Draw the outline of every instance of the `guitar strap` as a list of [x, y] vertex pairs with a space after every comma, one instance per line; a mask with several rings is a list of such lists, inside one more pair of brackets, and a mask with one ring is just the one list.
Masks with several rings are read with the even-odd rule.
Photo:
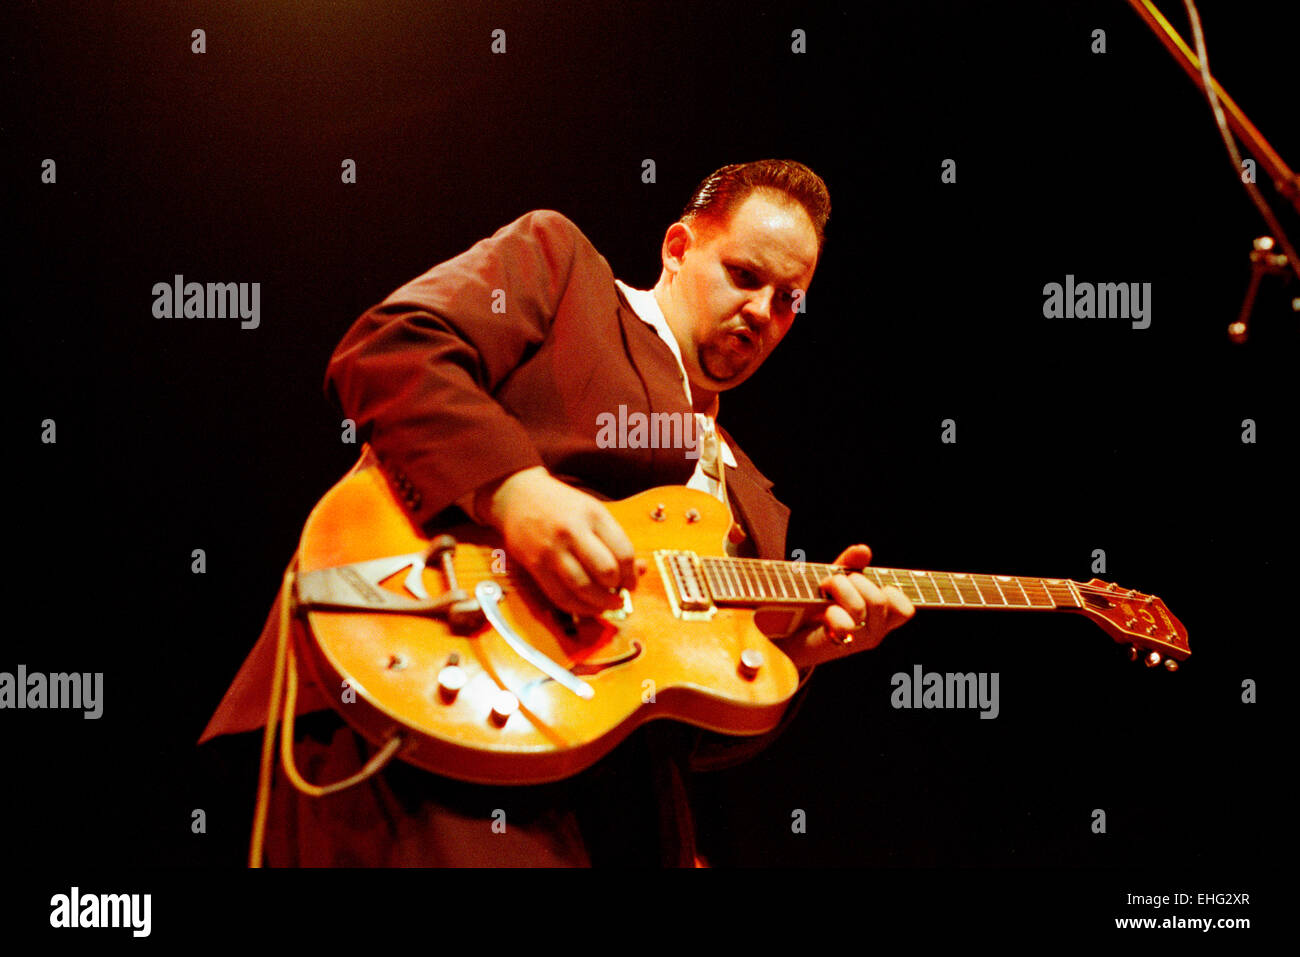
[[[700, 439], [700, 454], [699, 465], [707, 486], [705, 490], [731, 509], [726, 482], [726, 466], [723, 460], [720, 434], [716, 426], [711, 424], [708, 428], [703, 430]], [[738, 557], [738, 547], [747, 537], [744, 531], [738, 523], [733, 523], [725, 544], [725, 552], [732, 557]]]

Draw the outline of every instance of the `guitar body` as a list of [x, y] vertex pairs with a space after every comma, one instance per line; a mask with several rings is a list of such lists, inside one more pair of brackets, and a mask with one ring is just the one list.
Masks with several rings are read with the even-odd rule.
[[[477, 783], [528, 784], [561, 779], [590, 766], [644, 722], [665, 717], [733, 735], [757, 735], [776, 726], [799, 683], [792, 662], [754, 625], [754, 609], [717, 607], [706, 622], [676, 613], [655, 562], [655, 550], [689, 550], [702, 555], [720, 555], [732, 521], [728, 508], [707, 494], [682, 487], [656, 489], [608, 506], [647, 566], [623, 613], [575, 622], [559, 615], [523, 570], [509, 558], [494, 531], [469, 524], [445, 530], [455, 538], [454, 567], [459, 587], [472, 597], [480, 581], [495, 580], [504, 592], [498, 607], [507, 623], [539, 652], [586, 682], [595, 694], [586, 701], [517, 654], [491, 624], [455, 631], [443, 617], [362, 610], [305, 612], [308, 636], [298, 651], [347, 722], [376, 746], [403, 735], [402, 759], [440, 775]], [[428, 551], [430, 544], [399, 507], [378, 467], [357, 468], [326, 494], [307, 519], [298, 554], [298, 575], [389, 556]], [[436, 560], [420, 572], [427, 595], [437, 599], [449, 586]], [[519, 708], [504, 718], [492, 712], [504, 689], [516, 695]], [[410, 599], [404, 569], [380, 584], [386, 590]], [[439, 683], [449, 665], [460, 669], [463, 686], [451, 693]]]

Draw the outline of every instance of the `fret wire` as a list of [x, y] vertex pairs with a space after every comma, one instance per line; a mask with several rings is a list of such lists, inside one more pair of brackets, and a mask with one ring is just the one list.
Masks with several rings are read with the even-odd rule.
[[788, 577], [788, 573], [784, 563], [774, 563], [769, 567], [772, 567], [773, 575], [777, 580], [782, 592], [782, 596], [787, 599], [791, 599], [795, 597], [793, 587]]
[[986, 604], [982, 595], [969, 575], [965, 573], [954, 573], [955, 584], [959, 590], [964, 604], [982, 606]]
[[927, 573], [914, 571], [909, 573], [917, 587], [918, 592], [922, 597], [923, 602], [927, 604], [943, 604], [942, 596], [939, 592], [936, 583], [931, 580], [931, 576]]
[[1005, 605], [1005, 600], [992, 575], [984, 574], [975, 574], [971, 576], [987, 605]]
[[1069, 607], [1081, 607], [1076, 599], [1066, 580], [1057, 580], [1051, 581], [1044, 579], [1044, 585], [1050, 595], [1057, 605], [1065, 605]]
[[737, 560], [727, 561], [728, 572], [734, 582], [735, 592], [735, 598], [742, 599], [747, 597], [748, 591], [744, 577], [743, 570], [747, 564], [743, 561]]
[[774, 564], [775, 569], [788, 600], [798, 600], [800, 596], [795, 583], [793, 571], [788, 563], [782, 561]]
[[820, 580], [826, 576], [817, 574], [812, 565], [804, 564], [802, 571], [802, 575], [807, 593], [807, 596], [810, 600], [820, 598], [819, 585]]
[[710, 564], [716, 581], [716, 596], [725, 600], [734, 598], [734, 586], [726, 572], [726, 562], [715, 560]]
[[796, 591], [800, 600], [807, 600], [809, 597], [806, 576], [806, 567], [801, 563], [792, 563], [789, 567], [792, 581], [796, 583]]
[[720, 560], [720, 564], [724, 566], [726, 576], [732, 590], [732, 598], [738, 600], [749, 600], [752, 596], [752, 587], [748, 579], [749, 569], [747, 560], [728, 557]]
[[740, 591], [749, 601], [757, 597], [745, 576], [753, 570], [753, 560], [747, 559], [735, 559], [730, 563], [739, 585]]
[[[901, 570], [893, 569], [892, 572], [898, 586], [909, 600], [917, 604], [925, 604], [925, 597], [916, 580], [915, 573], [910, 570]], [[906, 576], [906, 581], [898, 580], [900, 576]]]
[[744, 595], [744, 589], [742, 580], [734, 561], [725, 561], [724, 564], [726, 574], [732, 591], [731, 598], [737, 600], [743, 599]]
[[701, 567], [704, 573], [707, 586], [711, 594], [716, 601], [722, 594], [718, 577], [716, 565], [711, 559], [706, 557], [701, 559]]
[[741, 577], [745, 584], [746, 594], [750, 600], [755, 600], [761, 598], [761, 590], [755, 577], [751, 562], [745, 561], [740, 564], [740, 569]]
[[778, 597], [778, 590], [775, 583], [771, 569], [768, 567], [766, 562], [761, 562], [760, 569], [765, 583], [768, 589], [768, 597], [773, 599]]
[[1041, 604], [1041, 602], [1036, 602], [1036, 599], [1039, 595], [1038, 580], [1032, 578], [1018, 577], [1017, 582], [1026, 596], [1026, 600], [1032, 605]]
[[1052, 599], [1050, 594], [1045, 587], [1041, 579], [1035, 578], [1020, 578], [1020, 583], [1026, 594], [1028, 600], [1033, 607], [1055, 607], [1055, 603]]
[[721, 574], [727, 585], [729, 600], [743, 600], [745, 596], [744, 582], [736, 560], [729, 557], [719, 557], [718, 563]]
[[951, 573], [943, 572], [930, 573], [940, 593], [941, 599], [945, 604], [951, 603], [960, 605], [964, 604], [960, 592], [953, 580]]
[[1027, 606], [1028, 601], [1014, 576], [996, 576], [995, 579], [1008, 605], [1019, 607]]
[[787, 587], [784, 573], [785, 571], [783, 564], [779, 563], [769, 562], [768, 566], [781, 592], [781, 597], [789, 599], [791, 596]]

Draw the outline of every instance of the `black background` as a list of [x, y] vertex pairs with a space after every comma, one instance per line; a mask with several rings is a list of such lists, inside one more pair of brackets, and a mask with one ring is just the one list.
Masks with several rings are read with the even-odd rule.
[[[309, 508], [356, 458], [320, 388], [327, 356], [354, 318], [397, 286], [532, 208], [556, 208], [577, 222], [624, 280], [645, 288], [657, 279], [659, 241], [697, 180], [724, 163], [777, 155], [804, 160], [829, 182], [835, 210], [807, 312], [759, 375], [723, 399], [721, 418], [795, 511], [788, 546], [825, 561], [853, 541], [869, 541], [882, 565], [1089, 578], [1094, 548], [1106, 550], [1106, 579], [1160, 595], [1188, 627], [1194, 656], [1177, 675], [1132, 665], [1102, 631], [1077, 617], [924, 612], [875, 651], [823, 668], [796, 724], [763, 758], [700, 783], [703, 846], [716, 866], [1158, 867], [1232, 887], [1256, 881], [1278, 842], [1279, 721], [1294, 628], [1282, 615], [1291, 569], [1294, 318], [1280, 280], [1262, 288], [1251, 342], [1236, 348], [1224, 334], [1246, 291], [1250, 239], [1266, 230], [1233, 173], [1203, 97], [1125, 3], [694, 4], [220, 3], [22, 6], [7, 13], [5, 159], [9, 220], [10, 612], [0, 670], [105, 672], [104, 716], [9, 710], [0, 715], [6, 857], [63, 888], [89, 867], [238, 868], [244, 859], [256, 780], [256, 735], [199, 752], [193, 744], [259, 630]], [[1298, 161], [1294, 53], [1276, 10], [1202, 2], [1212, 70], [1284, 157]], [[928, 670], [999, 672], [1002, 714], [891, 709], [889, 676], [919, 663]], [[190, 281], [261, 282], [261, 326], [152, 318], [152, 285], [181, 273]], [[1070, 273], [1082, 281], [1152, 283], [1152, 324], [1043, 318], [1043, 286]], [[1259, 682], [1259, 705], [1241, 703], [1243, 680]], [[942, 419], [957, 420], [957, 444], [939, 442]], [[57, 185], [39, 182], [44, 158], [57, 161]], [[957, 160], [957, 184], [939, 182], [943, 159]], [[193, 548], [206, 549], [207, 574], [190, 573]], [[790, 52], [793, 28], [807, 30], [807, 54]], [[206, 29], [207, 53], [190, 53], [192, 29]], [[357, 161], [357, 184], [339, 182], [343, 159]], [[39, 441], [45, 418], [57, 421], [57, 445]], [[807, 833], [791, 833], [793, 808], [807, 811]], [[506, 30], [507, 54], [489, 52], [495, 28]], [[191, 833], [192, 809], [206, 810], [207, 833]], [[1107, 833], [1091, 833], [1093, 808], [1106, 810]], [[1181, 7], [1164, 3], [1172, 22], [1190, 37]], [[656, 161], [657, 183], [641, 182], [643, 159]], [[1256, 421], [1258, 442], [1241, 442], [1244, 418]], [[1106, 53], [1089, 52], [1096, 28], [1106, 30]]]

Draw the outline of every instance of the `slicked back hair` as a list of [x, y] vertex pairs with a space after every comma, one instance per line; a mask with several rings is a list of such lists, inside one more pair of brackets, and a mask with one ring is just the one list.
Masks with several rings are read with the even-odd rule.
[[755, 190], [772, 191], [801, 206], [809, 216], [816, 234], [819, 252], [824, 244], [825, 230], [831, 207], [829, 192], [823, 180], [804, 164], [790, 160], [765, 159], [746, 163], [725, 166], [711, 174], [699, 184], [683, 211], [681, 219], [688, 223], [702, 219], [718, 225], [725, 223], [737, 207]]

